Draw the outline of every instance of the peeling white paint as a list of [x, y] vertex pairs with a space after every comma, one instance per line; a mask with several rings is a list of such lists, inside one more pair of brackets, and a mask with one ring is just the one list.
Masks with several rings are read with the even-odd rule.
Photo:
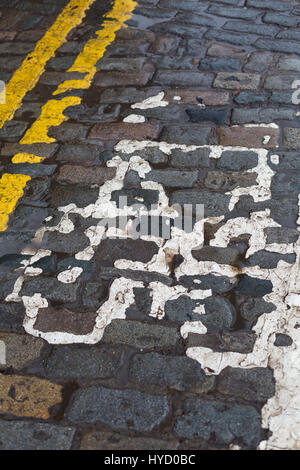
[[131, 107], [133, 109], [141, 109], [145, 110], [146, 109], [150, 109], [160, 107], [164, 107], [168, 106], [169, 102], [163, 100], [165, 93], [162, 91], [156, 95], [148, 98], [143, 101], [139, 103], [132, 104]]
[[[300, 244], [267, 244], [265, 228], [281, 226], [270, 217], [270, 209], [252, 213], [249, 218], [241, 217], [227, 220], [216, 232], [209, 245], [217, 247], [227, 247], [232, 238], [248, 233], [250, 237], [246, 258], [261, 250], [282, 253], [295, 253], [298, 261], [293, 265], [280, 261], [275, 269], [263, 269], [257, 266], [248, 266], [241, 269], [231, 266], [210, 261], [200, 262], [193, 258], [191, 251], [203, 243], [203, 223], [219, 224], [225, 216], [207, 218], [197, 223], [191, 234], [173, 228], [170, 241], [153, 237], [159, 250], [148, 263], [120, 259], [115, 262], [115, 268], [169, 274], [168, 257], [175, 253], [183, 256], [183, 263], [174, 271], [177, 280], [183, 275], [206, 275], [227, 276], [234, 282], [238, 275], [245, 274], [257, 278], [272, 281], [273, 291], [264, 296], [265, 301], [275, 304], [276, 310], [271, 313], [260, 316], [254, 328], [257, 338], [252, 354], [244, 354], [233, 352], [218, 353], [203, 347], [195, 347], [187, 349], [187, 356], [199, 362], [207, 374], [219, 374], [226, 366], [247, 368], [260, 367], [272, 367], [276, 381], [276, 395], [269, 400], [262, 410], [263, 424], [273, 434], [260, 445], [260, 449], [300, 449], [300, 354], [299, 350], [300, 334]], [[244, 173], [257, 173], [256, 184], [243, 188], [238, 188], [226, 193], [231, 196], [230, 211], [234, 208], [242, 195], [251, 195], [256, 203], [271, 198], [271, 183], [274, 172], [269, 166], [267, 160], [268, 150], [255, 148], [210, 146], [188, 146], [164, 142], [123, 140], [116, 145], [115, 150], [119, 155], [108, 162], [108, 166], [116, 168], [116, 177], [100, 186], [97, 202], [81, 209], [72, 204], [58, 209], [63, 215], [56, 227], [44, 227], [35, 234], [39, 242], [47, 231], [56, 231], [67, 234], [74, 230], [74, 225], [68, 216], [79, 213], [84, 218], [91, 217], [98, 219], [134, 214], [134, 208], [118, 209], [110, 197], [113, 191], [122, 189], [126, 173], [131, 170], [137, 171], [142, 180], [151, 169], [150, 164], [139, 156], [139, 152], [147, 148], [157, 148], [169, 156], [175, 148], [187, 152], [202, 148], [209, 148], [211, 158], [219, 159], [223, 151], [254, 151], [258, 156], [258, 165]], [[24, 328], [30, 334], [44, 339], [53, 344], [83, 343], [92, 344], [100, 341], [107, 326], [114, 319], [125, 319], [126, 309], [135, 302], [133, 291], [134, 287], [144, 287], [144, 283], [121, 277], [114, 280], [111, 286], [108, 300], [98, 309], [94, 329], [86, 335], [76, 335], [66, 332], [41, 332], [34, 327], [39, 310], [48, 306], [48, 301], [38, 292], [29, 297], [19, 295], [25, 276], [41, 274], [31, 266], [38, 258], [31, 246], [27, 252], [33, 255], [29, 261], [24, 263], [25, 269], [16, 281], [13, 292], [7, 297], [7, 301], [22, 301], [26, 310]], [[152, 296], [151, 318], [163, 319], [166, 301], [186, 295], [195, 300], [202, 300], [212, 295], [210, 290], [194, 290], [190, 292], [183, 286], [167, 286], [159, 282], [153, 282], [148, 285]], [[100, 220], [99, 224], [88, 228], [85, 233], [89, 241], [89, 247], [74, 256], [78, 260], [91, 260], [105, 235], [109, 235]], [[142, 181], [142, 188], [159, 190], [159, 203], [154, 215], [174, 215], [163, 186], [152, 181]], [[147, 109], [169, 105], [162, 93], [131, 106], [137, 109]], [[206, 334], [207, 330], [201, 321], [183, 323], [181, 330], [182, 337], [187, 338], [189, 333]], [[82, 273], [82, 268], [75, 267], [58, 274], [58, 281], [66, 283], [75, 282]], [[276, 333], [288, 334], [294, 342], [291, 346], [282, 348], [274, 346]], [[267, 124], [248, 124], [243, 127], [279, 128], [275, 123]], [[204, 305], [197, 305], [193, 311], [201, 315], [205, 313]], [[130, 223], [128, 225], [121, 236], [130, 238]], [[271, 155], [271, 163], [279, 164], [279, 155]], [[131, 155], [129, 161], [122, 160], [123, 155]]]
[[132, 123], [142, 123], [146, 121], [145, 117], [141, 115], [133, 114], [131, 114], [129, 115], [123, 119], [123, 122]]
[[58, 274], [57, 278], [60, 282], [65, 283], [67, 284], [76, 282], [77, 279], [83, 271], [83, 269], [79, 267], [74, 267], [71, 269], [69, 269], [62, 272]]

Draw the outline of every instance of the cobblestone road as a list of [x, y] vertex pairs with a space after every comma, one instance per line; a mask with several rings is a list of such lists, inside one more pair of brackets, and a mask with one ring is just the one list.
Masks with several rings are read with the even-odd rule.
[[[111, 0], [0, 0], [0, 79], [6, 83], [6, 104], [0, 104], [0, 364], [0, 449], [156, 449], [300, 449], [300, 352], [299, 205], [300, 183], [300, 128], [299, 124], [300, 80], [300, 1], [273, 0]], [[193, 224], [191, 231], [172, 226], [170, 238], [161, 233], [163, 225], [176, 220], [175, 205], [192, 204]], [[151, 216], [160, 223], [160, 232], [135, 239], [136, 204], [144, 205], [144, 220]], [[127, 217], [127, 225], [112, 238], [114, 217]], [[196, 205], [204, 205], [204, 218], [196, 218]], [[128, 199], [123, 207], [120, 197]]]

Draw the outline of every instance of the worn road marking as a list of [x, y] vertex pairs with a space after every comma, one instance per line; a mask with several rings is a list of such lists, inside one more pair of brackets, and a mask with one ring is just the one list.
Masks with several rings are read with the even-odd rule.
[[[7, 86], [7, 105], [0, 109], [0, 128], [7, 119], [12, 119], [14, 113], [20, 106], [23, 98], [27, 92], [34, 87], [44, 70], [46, 63], [64, 41], [69, 31], [75, 26], [79, 24], [85, 15], [85, 10], [96, 0], [72, 0], [60, 15], [54, 24], [47, 32], [44, 37], [37, 45], [33, 53], [28, 55]], [[104, 17], [103, 28], [96, 33], [97, 37], [88, 41], [83, 50], [77, 57], [68, 72], [76, 71], [85, 74], [84, 78], [66, 81], [61, 84], [54, 93], [55, 95], [74, 89], [87, 89], [91, 84], [97, 70], [96, 64], [103, 56], [108, 46], [115, 38], [115, 34], [130, 17], [137, 4], [134, 0], [115, 0], [113, 7]], [[63, 114], [64, 110], [71, 106], [75, 106], [81, 104], [81, 98], [76, 96], [70, 96], [59, 99], [51, 99], [43, 107], [39, 117], [28, 130], [19, 143], [24, 144], [30, 144], [38, 142], [47, 143], [56, 141], [47, 135], [51, 126], [58, 126], [69, 118]], [[3, 175], [0, 181], [0, 232], [7, 230], [9, 216], [14, 210], [18, 201], [23, 195], [26, 184], [31, 178], [25, 175]], [[36, 155], [24, 153], [18, 153], [12, 159], [12, 163], [40, 163], [44, 158]]]
[[[59, 85], [52, 95], [56, 95], [78, 89], [88, 89], [97, 71], [96, 64], [103, 56], [109, 44], [114, 41], [116, 33], [130, 17], [137, 4], [134, 0], [116, 0], [111, 11], [104, 15], [105, 20], [102, 25], [102, 29], [96, 33], [97, 37], [90, 39], [74, 61], [74, 63], [68, 71], [69, 73], [78, 72], [84, 74], [84, 78], [68, 80]], [[75, 106], [81, 103], [82, 98], [75, 96], [70, 96], [62, 99], [52, 99], [44, 106], [40, 115], [28, 130], [23, 138], [20, 142], [21, 144], [46, 143], [50, 143], [56, 140], [48, 136], [49, 129], [53, 126], [58, 126], [63, 122], [68, 119], [62, 112], [70, 106]]]
[[62, 100], [49, 100], [42, 108], [41, 113], [39, 117], [33, 124], [30, 129], [26, 132], [25, 136], [21, 139], [20, 144], [30, 144], [38, 142], [46, 143], [50, 143], [55, 142], [55, 139], [48, 136], [48, 130], [53, 126], [59, 126], [63, 122], [68, 119], [63, 113], [64, 110], [70, 106], [74, 106], [81, 103], [81, 98], [73, 96], [63, 98]]
[[39, 163], [44, 160], [44, 157], [40, 157], [33, 154], [23, 153], [17, 153], [12, 159], [12, 163], [18, 164], [19, 163]]
[[86, 10], [93, 4], [95, 0], [71, 0], [65, 8], [59, 15], [53, 25], [47, 31], [41, 40], [37, 43], [33, 52], [29, 53], [18, 70], [14, 74], [10, 81], [6, 86], [6, 104], [0, 106], [0, 129], [6, 121], [12, 119], [16, 110], [20, 107], [23, 99], [27, 92], [33, 89], [42, 73], [44, 72], [46, 64], [59, 48], [66, 40], [68, 33], [75, 27], [81, 23], [85, 15]]

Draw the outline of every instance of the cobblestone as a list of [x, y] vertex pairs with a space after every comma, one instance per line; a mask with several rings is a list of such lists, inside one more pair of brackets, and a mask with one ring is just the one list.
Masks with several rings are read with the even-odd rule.
[[[258, 412], [253, 407], [213, 401], [207, 401], [199, 399], [192, 400], [190, 399], [184, 404], [184, 415], [176, 420], [175, 432], [179, 437], [194, 438], [200, 438], [221, 444], [228, 444], [238, 438], [245, 444], [253, 448], [256, 446], [260, 439], [260, 420]], [[245, 433], [245, 425], [248, 429]]]
[[61, 390], [62, 392], [62, 387], [45, 380], [42, 380], [34, 377], [2, 375], [1, 373], [0, 381], [1, 413], [22, 417], [32, 417], [44, 419], [50, 418], [49, 409], [55, 405], [61, 403], [62, 399]]
[[172, 356], [163, 356], [156, 353], [149, 353], [147, 354], [135, 355], [131, 363], [129, 370], [129, 376], [130, 380], [136, 382], [141, 385], [157, 385], [160, 387], [166, 387], [182, 391], [184, 390], [199, 393], [206, 393], [212, 389], [214, 384], [214, 377], [206, 377], [200, 366], [196, 364], [188, 358]]
[[175, 347], [180, 338], [178, 330], [172, 327], [166, 327], [159, 325], [151, 325], [151, 329], [147, 324], [135, 321], [128, 321], [126, 322], [118, 320], [114, 320], [105, 330], [103, 341], [107, 343], [118, 344], [122, 344], [140, 349], [153, 349], [170, 348]]
[[[75, 393], [74, 401], [68, 413], [68, 418], [72, 423], [85, 422], [89, 423], [100, 422], [104, 423], [115, 429], [121, 429], [125, 430], [130, 429], [138, 431], [150, 431], [167, 417], [169, 410], [167, 399], [165, 396], [151, 395], [132, 390], [114, 390], [101, 387], [92, 387], [87, 389], [81, 390]], [[114, 413], [116, 408], [118, 409], [118, 414]]]
[[101, 349], [96, 346], [90, 347], [91, 348], [69, 345], [71, 346], [55, 347], [46, 363], [46, 367], [45, 367], [47, 376], [62, 380], [69, 379], [76, 379], [89, 377], [94, 378], [107, 378], [115, 376], [120, 365], [121, 361], [121, 355], [120, 351], [111, 349]]
[[[94, 0], [82, 19], [36, 77], [34, 50], [69, 0], [0, 1], [0, 78], [8, 85], [21, 65], [32, 62], [24, 99], [20, 90], [27, 80], [24, 72], [7, 96], [8, 109], [15, 99], [16, 109], [0, 123], [0, 203], [8, 210], [9, 225], [0, 207], [0, 327], [0, 398], [1, 402], [0, 449], [131, 451], [135, 450], [236, 449], [298, 449], [300, 440], [297, 402], [298, 353], [297, 338], [299, 325], [293, 304], [298, 302], [297, 270], [299, 237], [299, 154], [300, 131], [294, 84], [299, 79], [300, 9], [295, 0], [140, 0], [126, 26], [118, 31], [101, 58], [103, 27], [118, 27], [120, 22], [102, 20], [116, 2]], [[170, 239], [146, 235], [136, 240], [132, 238], [133, 206], [138, 203], [154, 210], [159, 223], [173, 226], [174, 204], [192, 204], [194, 233], [174, 228]], [[129, 215], [126, 227], [111, 238], [116, 212]], [[23, 144], [21, 139], [34, 123], [40, 143]], [[10, 209], [10, 202], [22, 173], [29, 177]], [[204, 221], [196, 224], [196, 204], [204, 204]], [[7, 173], [14, 182], [10, 191], [1, 192]], [[62, 109], [66, 96], [78, 104]], [[127, 196], [127, 206], [122, 209], [119, 196]], [[28, 163], [34, 156], [43, 158], [40, 163]], [[0, 121], [6, 108], [0, 105]]]
[[75, 429], [71, 427], [59, 426], [51, 424], [43, 423], [19, 421], [8, 421], [0, 420], [0, 431], [1, 433], [0, 448], [4, 450], [69, 450], [75, 433]]

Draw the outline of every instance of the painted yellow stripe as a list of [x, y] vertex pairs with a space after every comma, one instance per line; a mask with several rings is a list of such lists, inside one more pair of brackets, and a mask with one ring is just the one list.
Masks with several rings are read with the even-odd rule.
[[[87, 42], [83, 50], [78, 56], [68, 72], [80, 72], [86, 75], [83, 79], [72, 80], [68, 80], [62, 83], [52, 95], [56, 95], [78, 89], [88, 89], [91, 84], [97, 70], [96, 64], [103, 56], [109, 44], [113, 42], [116, 33], [130, 17], [137, 4], [134, 0], [116, 0], [111, 11], [105, 15], [105, 19], [101, 29], [96, 34], [97, 37], [92, 39]], [[48, 133], [50, 126], [58, 126], [68, 118], [62, 112], [68, 107], [80, 104], [81, 98], [72, 96], [67, 98], [50, 100], [42, 109], [41, 115], [36, 120], [20, 142], [21, 144], [46, 143], [54, 142], [56, 140], [49, 137]]]
[[35, 163], [39, 163], [45, 159], [45, 157], [43, 157], [37, 156], [33, 154], [23, 153], [18, 153], [20, 154], [16, 154], [12, 159], [12, 163], [16, 164], [21, 163], [28, 163], [32, 164]]
[[[97, 32], [97, 37], [88, 41], [82, 52], [78, 56], [69, 72], [78, 71], [85, 74], [84, 79], [66, 81], [57, 88], [55, 95], [68, 91], [78, 89], [86, 89], [90, 86], [96, 72], [96, 64], [103, 56], [107, 47], [115, 38], [115, 34], [124, 24], [130, 17], [137, 4], [134, 0], [116, 0], [112, 9], [107, 15], [101, 30]], [[36, 120], [20, 142], [21, 144], [44, 143], [50, 143], [56, 140], [48, 136], [48, 131], [51, 126], [57, 126], [69, 118], [62, 113], [66, 108], [77, 105], [81, 103], [81, 98], [76, 96], [70, 96], [59, 99], [51, 99], [43, 106], [39, 118]], [[22, 175], [4, 174], [0, 180], [0, 232], [6, 230], [9, 220], [9, 216], [14, 210], [18, 201], [23, 195], [27, 183], [31, 178], [26, 175]], [[29, 84], [25, 90], [25, 80], [23, 88], [24, 94], [18, 92], [16, 99], [11, 104], [11, 111], [7, 113], [5, 119], [11, 119], [15, 110], [20, 106], [23, 97], [28, 89], [32, 89], [38, 79], [38, 77]], [[32, 154], [20, 153], [11, 158], [13, 163], [39, 163], [44, 158]], [[86, 7], [96, 0], [75, 0], [69, 3], [76, 3], [81, 5], [86, 4]], [[47, 61], [45, 61], [41, 71], [38, 76], [41, 74]], [[1, 114], [1, 107], [0, 110], [0, 120], [5, 118]]]
[[44, 36], [36, 45], [34, 51], [27, 56], [18, 70], [14, 74], [10, 81], [6, 86], [6, 103], [0, 105], [0, 129], [6, 121], [12, 119], [16, 110], [20, 107], [25, 94], [35, 86], [39, 78], [44, 71], [46, 64], [51, 57], [53, 57], [56, 51], [66, 40], [67, 35], [73, 28], [81, 23], [86, 11], [95, 0], [71, 0], [57, 18], [53, 25], [47, 31]]
[[68, 96], [59, 101], [55, 100], [49, 100], [42, 108], [41, 114], [39, 117], [28, 130], [23, 138], [20, 142], [22, 144], [30, 144], [38, 142], [49, 143], [55, 142], [55, 139], [48, 136], [48, 130], [53, 126], [59, 126], [63, 122], [68, 119], [63, 113], [65, 109], [71, 106], [74, 106], [81, 103], [81, 98], [73, 96]]
[[68, 71], [69, 72], [76, 72], [85, 73], [86, 77], [83, 79], [64, 81], [53, 94], [56, 95], [77, 88], [84, 89], [88, 89], [97, 70], [95, 65], [103, 56], [108, 46], [112, 43], [115, 38], [115, 34], [131, 16], [137, 4], [134, 0], [116, 0], [115, 4], [111, 11], [106, 14], [102, 29], [96, 33], [97, 37], [88, 41], [83, 51], [78, 56], [74, 63]]
[[27, 182], [31, 179], [30, 176], [19, 174], [3, 174], [0, 180], [0, 231], [3, 231], [7, 229], [9, 219], [9, 215], [13, 212], [19, 199], [23, 196], [24, 192]]

